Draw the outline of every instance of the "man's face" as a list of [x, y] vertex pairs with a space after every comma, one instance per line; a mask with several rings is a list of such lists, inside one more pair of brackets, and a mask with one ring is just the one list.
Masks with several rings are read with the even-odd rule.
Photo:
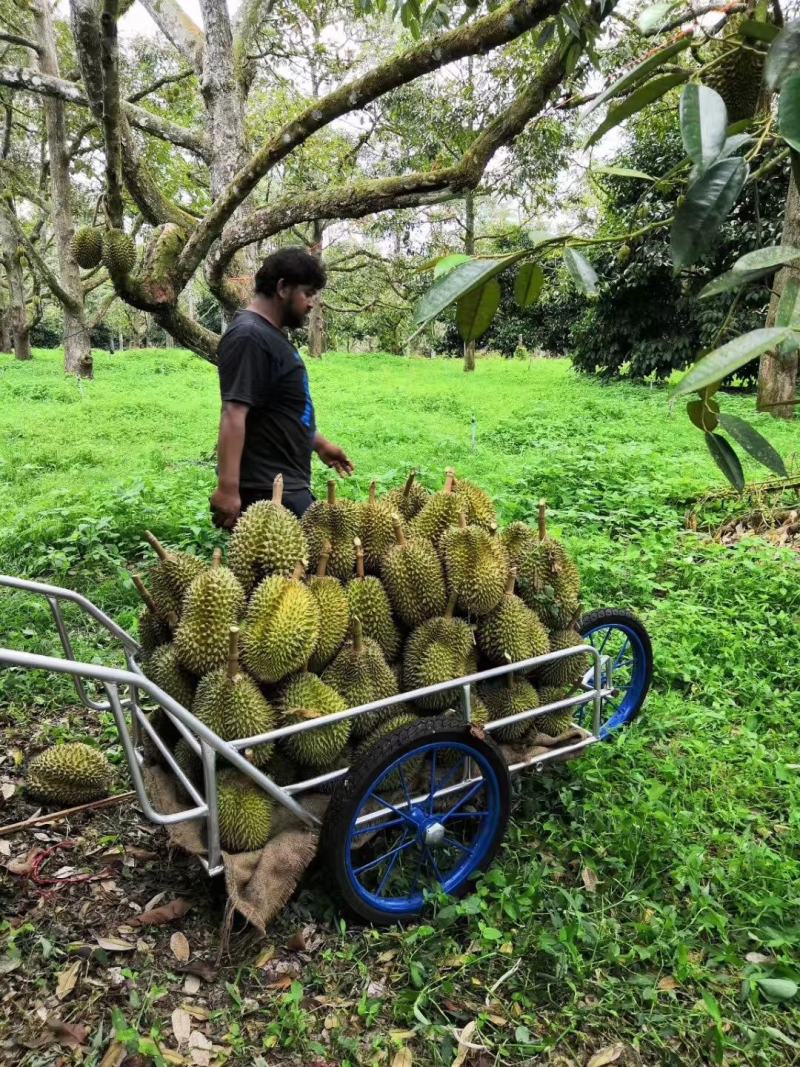
[[292, 329], [302, 327], [306, 321], [317, 299], [317, 291], [310, 286], [303, 285], [289, 286], [280, 281], [279, 286], [279, 294], [282, 300], [283, 308], [284, 325]]

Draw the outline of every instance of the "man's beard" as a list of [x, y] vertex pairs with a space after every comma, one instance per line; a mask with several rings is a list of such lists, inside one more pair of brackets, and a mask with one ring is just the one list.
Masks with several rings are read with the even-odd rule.
[[284, 326], [290, 329], [298, 329], [304, 326], [307, 318], [306, 313], [298, 313], [289, 308], [287, 308], [284, 313]]

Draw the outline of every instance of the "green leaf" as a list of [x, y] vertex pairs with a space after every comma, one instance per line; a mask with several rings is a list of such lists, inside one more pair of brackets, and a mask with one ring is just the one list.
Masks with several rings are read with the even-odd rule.
[[705, 299], [732, 290], [737, 289], [753, 281], [767, 276], [773, 272], [772, 268], [767, 268], [763, 270], [745, 271], [731, 270], [717, 277], [705, 285], [698, 295], [698, 299]]
[[686, 36], [651, 55], [630, 72], [622, 76], [592, 102], [586, 113], [588, 115], [608, 99], [621, 95], [645, 78], [650, 73], [662, 65], [674, 56], [688, 47], [692, 42], [692, 36]]
[[751, 135], [746, 133], [741, 133], [727, 137], [719, 154], [719, 158], [727, 158], [755, 139]]
[[768, 52], [765, 64], [764, 79], [769, 88], [774, 89], [780, 85], [784, 79], [800, 72], [800, 21], [794, 21], [781, 31]]
[[716, 233], [721, 223], [733, 207], [744, 185], [748, 172], [746, 164], [739, 158], [730, 158], [718, 161], [710, 166], [703, 176], [688, 188], [685, 202], [676, 212], [671, 233], [671, 254], [676, 271], [694, 262]]
[[532, 305], [538, 298], [544, 283], [544, 273], [542, 267], [536, 263], [526, 263], [520, 268], [515, 281], [514, 295], [517, 302], [523, 309]]
[[603, 165], [593, 165], [589, 173], [597, 173], [626, 178], [639, 179], [651, 182], [655, 181], [656, 179], [643, 171], [622, 167]]
[[751, 271], [771, 270], [784, 265], [791, 263], [800, 258], [800, 249], [787, 245], [773, 245], [757, 249], [742, 256], [735, 262], [732, 269], [739, 273]]
[[722, 97], [714, 90], [704, 85], [690, 83], [685, 86], [681, 95], [679, 112], [681, 133], [684, 146], [688, 155], [702, 173], [717, 159], [725, 143], [727, 127], [727, 109]]
[[745, 19], [738, 25], [738, 32], [739, 36], [762, 41], [768, 43], [772, 43], [780, 32], [780, 28], [771, 23], [767, 22], [758, 21], [751, 19]]
[[492, 278], [482, 287], [469, 293], [458, 301], [456, 316], [457, 327], [464, 342], [474, 341], [481, 336], [490, 326], [500, 304], [502, 293], [500, 284], [496, 278]]
[[579, 290], [588, 295], [596, 295], [598, 277], [593, 267], [583, 255], [570, 247], [566, 247], [564, 251], [564, 260], [569, 271]]
[[667, 1], [658, 3], [642, 12], [637, 19], [637, 25], [640, 32], [644, 35], [649, 35], [659, 31], [664, 24], [668, 16], [676, 5], [676, 3]]
[[698, 391], [720, 380], [763, 353], [775, 348], [794, 334], [793, 329], [785, 328], [761, 328], [739, 336], [707, 354], [691, 367], [676, 386], [674, 393], [675, 397]]
[[726, 414], [719, 414], [719, 423], [728, 434], [757, 461], [780, 476], [786, 478], [788, 473], [781, 457], [769, 442], [757, 430], [744, 420], [737, 416]]
[[800, 295], [800, 279], [795, 275], [790, 275], [786, 280], [783, 286], [776, 315], [775, 326], [779, 327], [800, 326], [800, 304], [798, 304], [798, 295]]
[[434, 280], [446, 274], [455, 267], [472, 259], [469, 255], [462, 253], [454, 253], [436, 261], [433, 271]]
[[778, 128], [781, 135], [794, 151], [800, 152], [800, 74], [795, 74], [782, 81], [778, 107]]
[[717, 402], [709, 399], [698, 398], [687, 402], [687, 413], [690, 420], [698, 429], [711, 433], [718, 425], [719, 406]]
[[598, 128], [594, 131], [584, 144], [584, 148], [590, 147], [602, 138], [604, 134], [632, 115], [640, 111], [655, 100], [661, 98], [671, 89], [687, 80], [689, 76], [687, 72], [662, 75], [648, 82], [636, 90], [622, 102], [609, 109], [608, 115]]
[[432, 286], [421, 298], [416, 307], [413, 320], [416, 325], [423, 325], [438, 315], [445, 309], [472, 291], [484, 285], [488, 280], [514, 264], [520, 259], [530, 254], [528, 249], [503, 258], [483, 259], [475, 259], [456, 267], [450, 272], [436, 280]]
[[798, 984], [794, 981], [789, 979], [759, 978], [756, 980], [759, 988], [770, 1000], [779, 1001], [787, 1001], [793, 999], [796, 995], [798, 991]]
[[708, 449], [716, 464], [733, 487], [742, 493], [745, 483], [743, 469], [737, 455], [727, 440], [718, 434], [706, 433], [705, 438]]

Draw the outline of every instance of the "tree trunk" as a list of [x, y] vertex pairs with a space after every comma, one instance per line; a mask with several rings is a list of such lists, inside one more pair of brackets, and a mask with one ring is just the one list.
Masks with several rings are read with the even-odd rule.
[[0, 353], [9, 353], [12, 348], [12, 343], [9, 319], [9, 308], [6, 306], [0, 306]]
[[[465, 195], [464, 201], [465, 205], [465, 231], [464, 250], [467, 255], [474, 255], [475, 249], [475, 224], [474, 193], [470, 190]], [[475, 352], [477, 343], [473, 340], [464, 344], [464, 364], [463, 368], [465, 372], [471, 372], [475, 370], [476, 364]]]
[[7, 325], [10, 331], [10, 338], [16, 359], [22, 361], [30, 360], [32, 356], [30, 341], [30, 325], [28, 321], [24, 283], [19, 247], [5, 217], [0, 213], [0, 246], [7, 279], [9, 294], [9, 306], [7, 316]]
[[[44, 96], [43, 101], [48, 144], [53, 226], [56, 238], [56, 248], [61, 284], [71, 299], [71, 307], [64, 307], [63, 339], [65, 372], [88, 379], [94, 375], [89, 333], [84, 318], [84, 300], [79, 268], [70, 248], [73, 234], [73, 222], [65, 110], [64, 101], [52, 96]], [[38, 41], [40, 45], [39, 66], [42, 74], [59, 77], [59, 72], [55, 38], [48, 0], [37, 0], [33, 9]]]
[[[326, 347], [326, 333], [325, 310], [321, 294], [320, 294], [309, 316], [308, 335], [308, 349], [310, 358], [321, 358]], [[320, 220], [316, 220], [312, 225], [312, 253], [321, 259], [323, 246], [324, 226]]]
[[[776, 418], [794, 419], [798, 365], [798, 356], [796, 352], [787, 357], [779, 357], [774, 353], [765, 354], [760, 360], [758, 388], [758, 408], [766, 410]], [[782, 245], [797, 247], [800, 242], [800, 193], [794, 178], [790, 173], [789, 184], [782, 235]], [[766, 324], [770, 328], [775, 324], [781, 294], [789, 278], [794, 277], [800, 280], [800, 264], [795, 263], [781, 269], [775, 277]]]

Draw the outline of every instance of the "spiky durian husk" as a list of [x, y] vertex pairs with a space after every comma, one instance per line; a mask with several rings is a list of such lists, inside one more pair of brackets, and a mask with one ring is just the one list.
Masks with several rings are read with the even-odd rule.
[[[572, 723], [575, 711], [574, 707], [551, 712], [533, 720], [530, 734], [534, 735], [539, 732], [554, 737], [560, 736]], [[538, 689], [541, 706], [564, 699], [568, 694], [568, 690], [563, 687], [545, 687]]]
[[409, 480], [405, 486], [391, 490], [383, 499], [391, 511], [396, 511], [406, 523], [412, 520], [422, 509], [432, 495], [429, 490], [414, 480]]
[[231, 852], [248, 852], [262, 848], [268, 841], [271, 823], [272, 805], [270, 798], [246, 776], [232, 769], [224, 769], [218, 776], [217, 789], [220, 841], [224, 850]]
[[145, 608], [139, 616], [138, 629], [138, 636], [144, 659], [145, 659], [160, 646], [169, 643], [173, 637], [166, 621], [158, 615]]
[[225, 663], [228, 651], [230, 627], [238, 623], [245, 611], [245, 593], [233, 572], [226, 567], [215, 566], [198, 575], [189, 586], [184, 599], [182, 616], [175, 635], [175, 649], [180, 663], [194, 674], [202, 675]]
[[[394, 714], [376, 724], [366, 738], [362, 740], [353, 755], [353, 763], [357, 764], [364, 758], [373, 746], [394, 731], [418, 722], [420, 717], [408, 711], [399, 712], [395, 707]], [[382, 780], [379, 787], [382, 793], [402, 788], [403, 784], [410, 792], [415, 789], [424, 761], [423, 757], [406, 761], [403, 765], [402, 779], [399, 771], [394, 771]]]
[[545, 654], [549, 651], [549, 639], [548, 632], [535, 613], [518, 597], [512, 593], [505, 593], [497, 607], [481, 619], [476, 631], [476, 641], [481, 652], [493, 666], [518, 662]]
[[263, 770], [277, 785], [282, 786], [293, 784], [301, 780], [301, 774], [295, 762], [291, 760], [281, 747], [275, 746], [269, 760]]
[[375, 575], [379, 572], [381, 563], [387, 552], [395, 542], [395, 536], [393, 524], [393, 513], [390, 507], [383, 501], [372, 499], [360, 506], [358, 532], [363, 548], [365, 569]]
[[308, 559], [310, 568], [315, 570], [328, 540], [331, 546], [327, 566], [327, 574], [345, 581], [354, 571], [356, 557], [354, 539], [358, 535], [359, 507], [355, 502], [343, 499], [332, 502], [325, 500], [315, 501], [300, 520], [308, 543]]
[[577, 568], [559, 541], [548, 538], [532, 545], [522, 556], [518, 569], [518, 584], [520, 595], [525, 602], [550, 629], [563, 629], [572, 625], [580, 610], [580, 580]]
[[[404, 653], [403, 676], [403, 690], [410, 691], [458, 678], [476, 672], [477, 661], [473, 630], [463, 619], [436, 617], [421, 624], [408, 638]], [[416, 702], [417, 706], [429, 710], [447, 709], [452, 700], [452, 691], [446, 691], [422, 698]]]
[[365, 637], [375, 640], [380, 646], [387, 660], [395, 659], [400, 649], [401, 636], [393, 618], [391, 605], [385, 588], [381, 580], [373, 575], [362, 578], [355, 577], [345, 586], [351, 617], [358, 617], [361, 621]]
[[468, 524], [476, 525], [488, 530], [496, 525], [496, 510], [493, 502], [487, 493], [474, 483], [457, 478], [452, 492], [460, 499], [462, 508], [465, 512]]
[[[325, 716], [348, 709], [347, 703], [339, 694], [315, 675], [308, 672], [301, 672], [290, 678], [280, 690], [277, 700], [281, 715], [286, 725], [318, 719], [324, 720]], [[306, 731], [287, 736], [281, 745], [292, 760], [321, 773], [332, 767], [350, 738], [351, 722], [346, 719], [324, 726], [316, 726]]]
[[113, 776], [113, 768], [101, 751], [79, 742], [75, 742], [51, 747], [41, 752], [31, 760], [27, 770], [26, 787], [30, 793], [48, 802], [70, 806], [80, 804], [107, 795]]
[[[227, 669], [221, 668], [206, 675], [199, 683], [192, 710], [197, 717], [225, 741], [232, 741], [263, 734], [276, 726], [276, 713], [258, 687], [247, 675], [239, 673], [231, 677]], [[247, 752], [247, 758], [255, 765], [262, 768], [270, 758], [274, 747], [272, 743], [267, 743]]]
[[468, 614], [478, 616], [486, 615], [497, 607], [503, 597], [509, 576], [509, 566], [507, 554], [501, 542], [480, 526], [452, 527], [444, 532], [440, 540], [440, 553], [444, 561], [448, 590], [455, 593], [457, 608]]
[[166, 559], [161, 559], [150, 568], [149, 575], [152, 595], [159, 612], [165, 617], [173, 613], [180, 616], [186, 593], [193, 580], [207, 569], [203, 561], [188, 553], [180, 552], [170, 552]]
[[317, 602], [320, 616], [320, 627], [318, 639], [309, 662], [309, 669], [315, 673], [320, 673], [331, 661], [344, 643], [350, 624], [350, 607], [347, 594], [339, 580], [330, 576], [316, 576], [308, 580], [308, 587]]
[[136, 247], [133, 238], [122, 230], [110, 229], [103, 234], [102, 243], [102, 256], [103, 262], [111, 275], [127, 275], [133, 267], [136, 261]]
[[501, 531], [499, 535], [501, 541], [506, 549], [510, 563], [513, 567], [518, 567], [522, 556], [534, 545], [538, 542], [538, 537], [535, 531], [528, 525], [520, 521], [514, 521]]
[[[535, 675], [538, 684], [544, 687], [572, 687], [578, 684], [590, 665], [589, 656], [586, 652], [551, 662], [538, 669]], [[550, 635], [551, 652], [579, 646], [586, 643], [579, 633], [572, 629], [552, 631]]]
[[182, 736], [177, 742], [173, 751], [173, 756], [178, 766], [193, 785], [198, 786], [203, 780], [203, 769], [201, 760]]
[[441, 491], [433, 494], [418, 514], [408, 525], [408, 536], [412, 539], [424, 539], [438, 546], [440, 538], [446, 529], [459, 523], [461, 514], [465, 509], [465, 500], [454, 492]]
[[427, 619], [443, 613], [447, 602], [447, 596], [443, 568], [434, 548], [429, 542], [423, 539], [413, 539], [401, 544], [395, 544], [384, 558], [381, 569], [382, 580], [395, 614], [405, 626], [415, 627]]
[[154, 651], [147, 661], [147, 676], [160, 688], [185, 708], [189, 709], [193, 702], [196, 685], [196, 679], [182, 667], [178, 659], [174, 643], [161, 646]]
[[[488, 710], [488, 721], [490, 722], [537, 708], [541, 704], [535, 687], [524, 679], [516, 677], [510, 680], [503, 679], [496, 682], [489, 682], [479, 686], [478, 691]], [[503, 742], [513, 743], [522, 739], [530, 731], [532, 719], [506, 725], [492, 732], [492, 736]]]
[[[364, 638], [359, 649], [354, 642], [348, 642], [322, 675], [323, 681], [334, 689], [345, 700], [348, 707], [355, 707], [393, 696], [398, 692], [396, 678], [386, 662], [379, 645], [369, 638]], [[352, 719], [352, 736], [355, 741], [360, 741], [383, 721], [397, 715], [397, 707], [367, 713]]]
[[266, 577], [274, 575], [289, 577], [298, 563], [306, 560], [308, 556], [308, 545], [299, 519], [283, 506], [267, 499], [252, 504], [240, 517], [232, 533], [228, 555], [230, 567], [248, 594]]
[[71, 251], [79, 266], [84, 269], [92, 269], [100, 264], [103, 254], [103, 234], [97, 227], [87, 226], [76, 231], [71, 242]]
[[755, 115], [761, 94], [763, 74], [766, 52], [760, 44], [748, 39], [745, 43], [735, 37], [741, 27], [744, 14], [730, 19], [727, 23], [724, 38], [709, 42], [705, 62], [715, 61], [712, 67], [702, 74], [703, 83], [720, 94], [726, 105], [729, 124], [751, 118]]
[[320, 630], [320, 613], [317, 601], [309, 589], [298, 580], [285, 578], [277, 575], [265, 579], [257, 588], [250, 599], [242, 634], [241, 661], [254, 676], [264, 683], [275, 683], [308, 664], [317, 644]]

